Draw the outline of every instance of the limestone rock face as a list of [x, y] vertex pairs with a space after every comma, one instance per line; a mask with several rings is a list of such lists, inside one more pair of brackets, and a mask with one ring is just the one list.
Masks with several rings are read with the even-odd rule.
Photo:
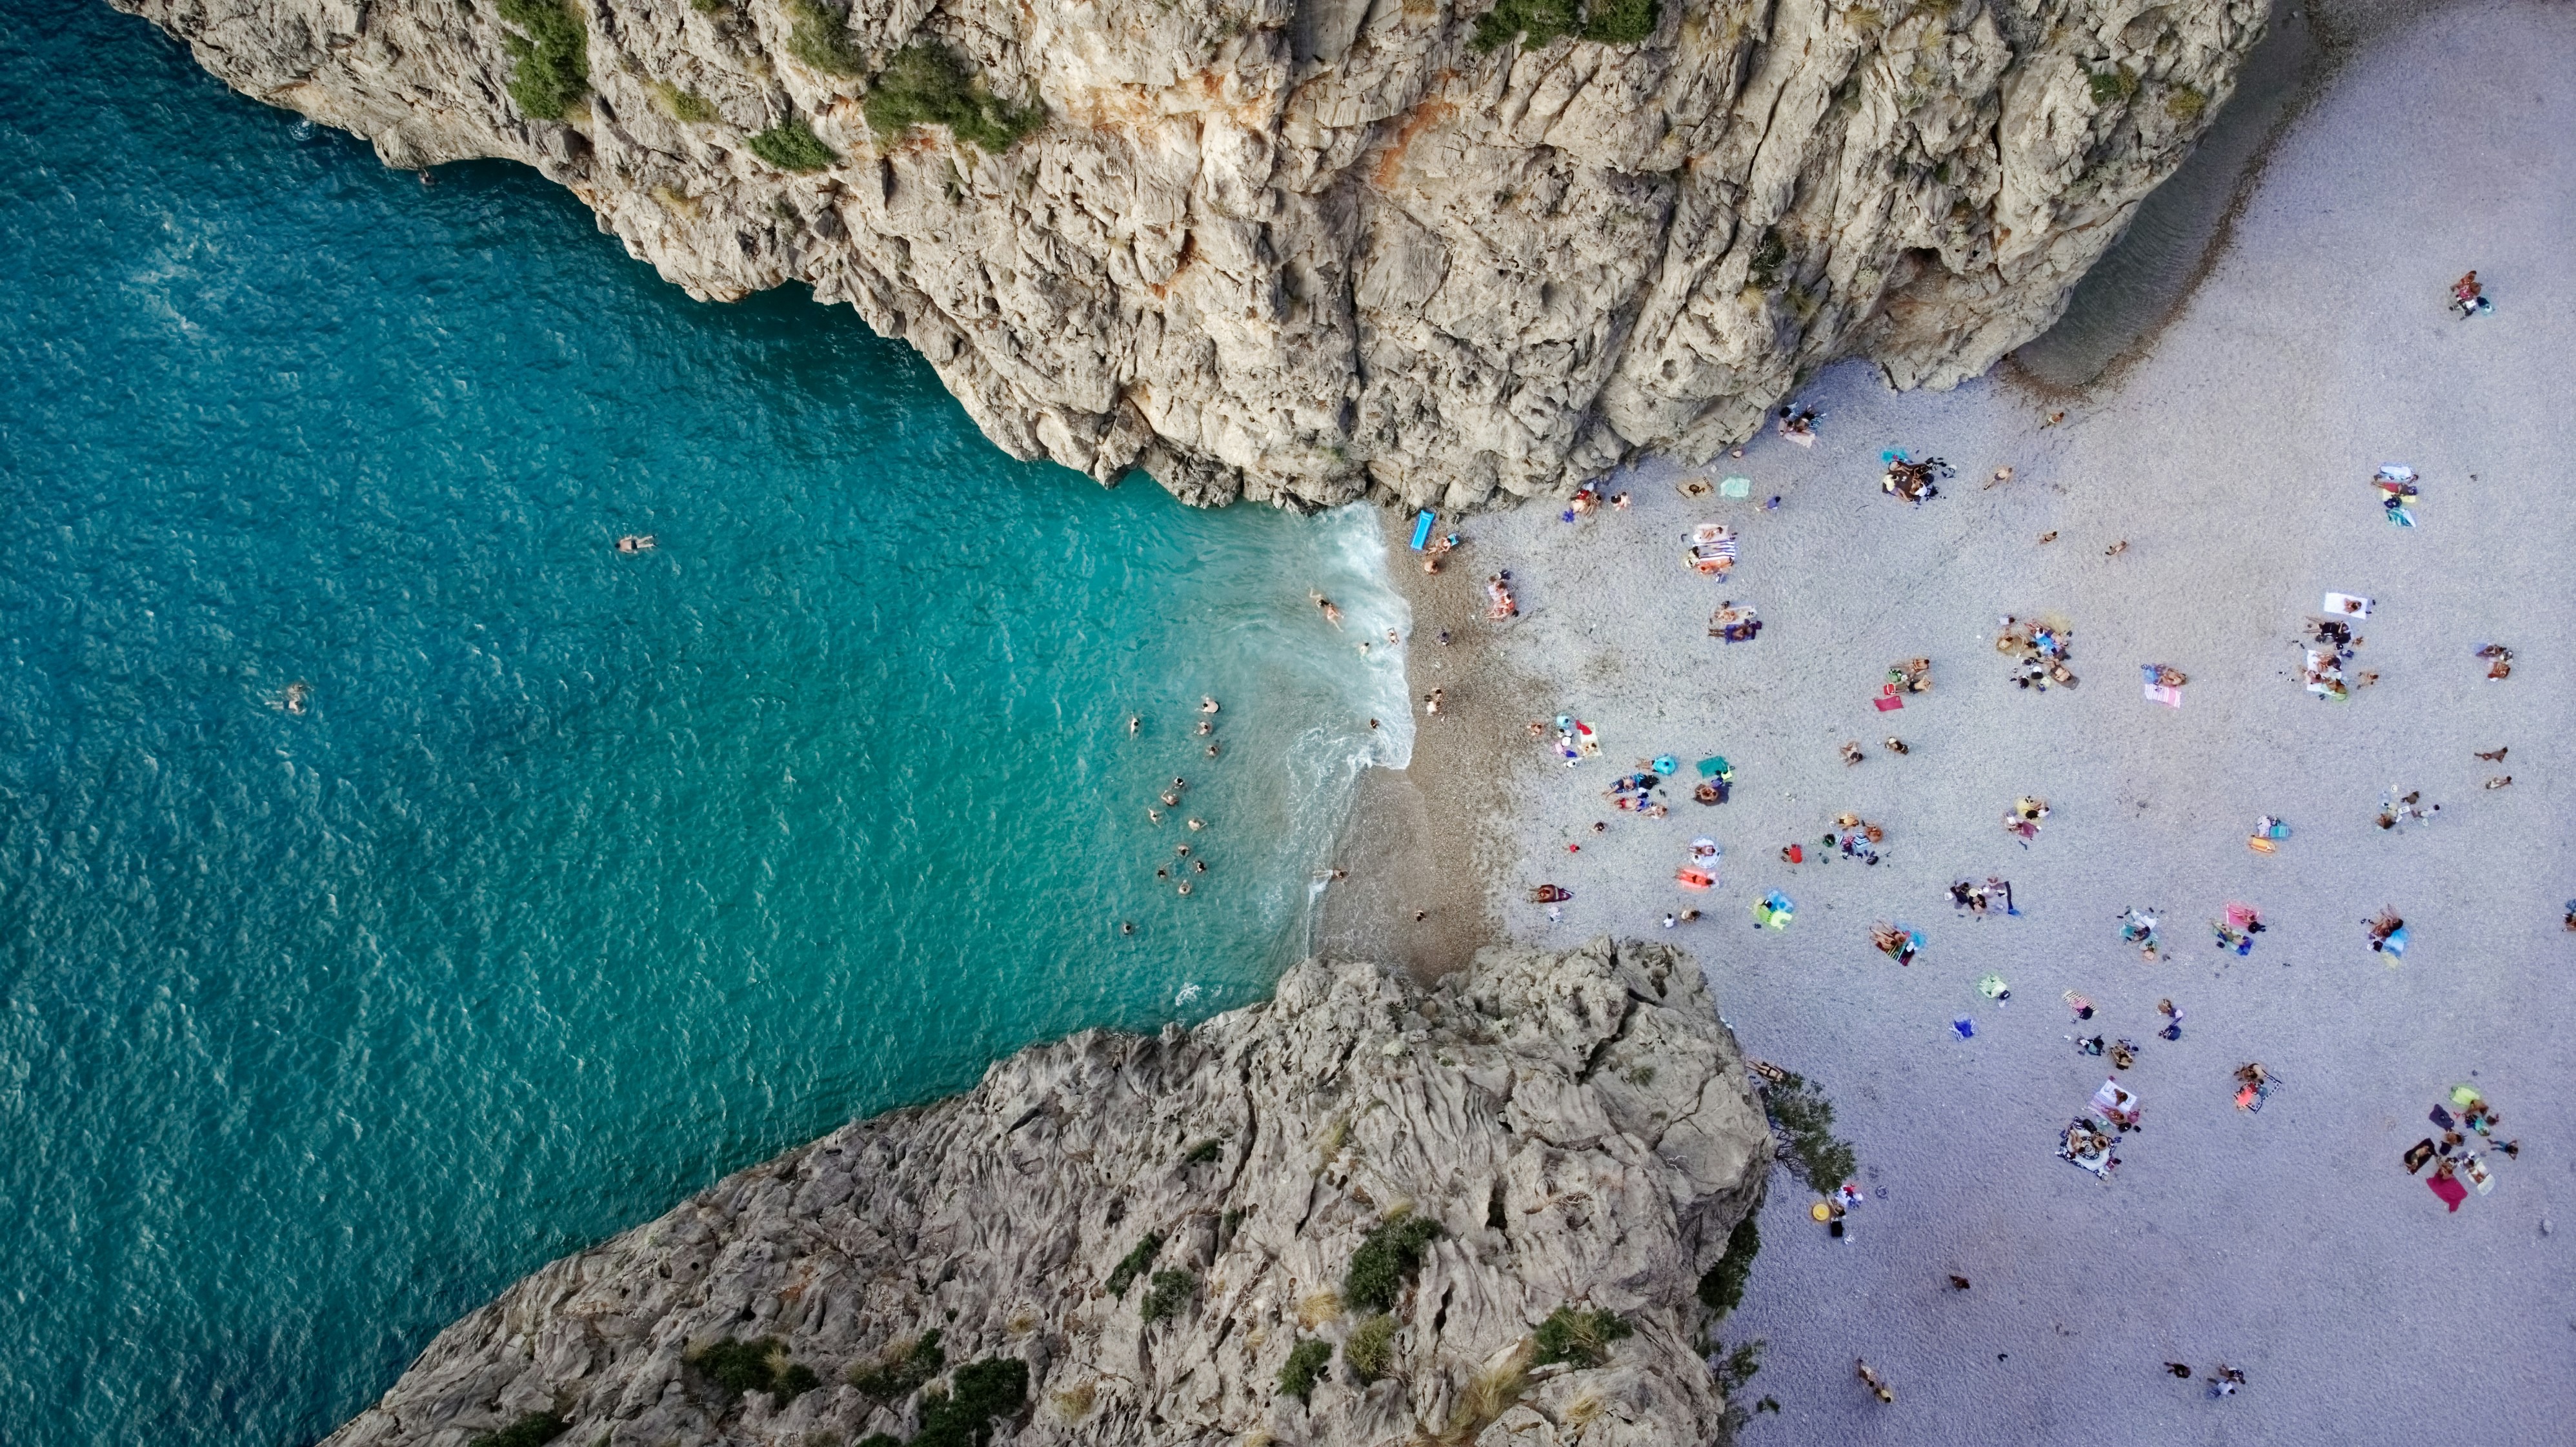
[[[1691, 1446], [1726, 1440], [1726, 1406], [1693, 1346], [1696, 1283], [1760, 1195], [1775, 1147], [1734, 1043], [1691, 960], [1666, 946], [1602, 941], [1564, 955], [1488, 950], [1472, 969], [1427, 992], [1370, 966], [1299, 966], [1269, 1002], [1147, 1038], [1092, 1031], [1000, 1061], [968, 1094], [867, 1120], [715, 1184], [660, 1219], [542, 1269], [440, 1335], [378, 1404], [343, 1427], [326, 1447], [452, 1447], [536, 1411], [570, 1421], [569, 1445], [759, 1444], [780, 1447], [917, 1431], [922, 1395], [876, 1401], [845, 1378], [936, 1328], [949, 1366], [998, 1357], [1027, 1363], [1032, 1409], [999, 1436], [1014, 1444], [1280, 1441], [1358, 1447], [1430, 1436], [1456, 1444]], [[1382, 1376], [1362, 1384], [1338, 1348], [1364, 1320], [1335, 1294], [1366, 1232], [1411, 1216], [1440, 1226], [1391, 1311], [1395, 1329]], [[774, 1339], [821, 1383], [783, 1405], [761, 1390], [728, 1401], [691, 1355], [719, 1339]], [[1598, 1366], [1533, 1365], [1533, 1327], [1566, 1305], [1620, 1313], [1635, 1329]], [[1278, 1373], [1300, 1339], [1337, 1346], [1307, 1403], [1278, 1391]], [[1150, 1232], [1161, 1244], [1121, 1296], [1106, 1283]], [[1148, 1324], [1141, 1306], [1159, 1285], [1181, 1299], [1176, 1314]]]
[[[1947, 385], [1979, 372], [2056, 319], [2071, 288], [2205, 128], [2261, 30], [2268, 0], [1594, 0], [1653, 21], [1642, 42], [1476, 46], [1474, 0], [851, 0], [645, 0], [566, 0], [587, 28], [589, 94], [554, 121], [526, 116], [509, 93], [514, 30], [500, 0], [112, 0], [185, 39], [205, 66], [244, 92], [371, 138], [388, 164], [412, 168], [475, 155], [517, 158], [573, 189], [632, 252], [701, 299], [729, 300], [797, 278], [917, 347], [996, 444], [1112, 480], [1140, 465], [1185, 500], [1332, 503], [1365, 496], [1455, 507], [1570, 488], [1643, 448], [1701, 461], [1750, 432], [1801, 376], [1842, 355], [1874, 357], [1897, 386]], [[992, 94], [1043, 103], [1045, 126], [998, 155], [928, 125], [879, 136], [861, 103], [894, 54], [923, 41], [967, 60]], [[802, 119], [838, 159], [796, 174], [757, 158], [748, 137]]]

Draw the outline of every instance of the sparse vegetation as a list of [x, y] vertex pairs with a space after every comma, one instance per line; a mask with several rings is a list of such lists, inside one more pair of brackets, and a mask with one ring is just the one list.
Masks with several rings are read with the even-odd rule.
[[750, 137], [749, 144], [755, 155], [780, 169], [799, 173], [817, 171], [838, 163], [840, 157], [817, 137], [802, 118], [793, 117]]
[[934, 1328], [873, 1364], [851, 1368], [845, 1378], [849, 1385], [878, 1402], [900, 1402], [936, 1376], [946, 1366], [940, 1331]]
[[2206, 93], [2184, 84], [2175, 88], [2166, 96], [2165, 105], [2168, 114], [2177, 121], [2188, 123], [2198, 120], [2206, 110], [2208, 99]]
[[1221, 1160], [1223, 1153], [1222, 1143], [1214, 1138], [1196, 1144], [1182, 1157], [1182, 1164], [1189, 1166], [1212, 1163]]
[[1140, 1306], [1141, 1320], [1148, 1325], [1178, 1315], [1188, 1307], [1196, 1294], [1199, 1282], [1193, 1273], [1184, 1270], [1173, 1269], [1156, 1272], [1151, 1279], [1150, 1287]]
[[950, 1392], [925, 1394], [920, 1414], [920, 1428], [911, 1441], [911, 1447], [986, 1447], [993, 1435], [995, 1420], [1015, 1418], [1027, 1407], [1028, 1363], [1015, 1358], [986, 1358], [957, 1369]]
[[1343, 1346], [1343, 1357], [1355, 1380], [1363, 1385], [1375, 1382], [1391, 1374], [1394, 1362], [1394, 1340], [1399, 1324], [1391, 1315], [1380, 1314], [1370, 1318], [1353, 1331]]
[[1319, 1339], [1301, 1338], [1294, 1345], [1277, 1378], [1279, 1391], [1305, 1402], [1309, 1399], [1314, 1388], [1326, 1375], [1332, 1354], [1331, 1344]]
[[711, 102], [695, 93], [661, 81], [649, 81], [648, 87], [657, 104], [665, 113], [682, 122], [696, 124], [712, 123], [720, 119], [719, 112]]
[[1702, 1304], [1719, 1317], [1723, 1317], [1740, 1305], [1753, 1263], [1762, 1247], [1756, 1217], [1749, 1212], [1731, 1232], [1724, 1255], [1699, 1282], [1698, 1297]]
[[569, 1430], [569, 1423], [551, 1413], [533, 1412], [521, 1416], [507, 1427], [495, 1432], [482, 1434], [470, 1440], [467, 1447], [542, 1447]]
[[1767, 1113], [1773, 1126], [1786, 1138], [1787, 1160], [1792, 1172], [1813, 1190], [1827, 1193], [1857, 1172], [1856, 1155], [1852, 1147], [1832, 1134], [1834, 1107], [1812, 1086], [1795, 1072], [1786, 1072], [1764, 1092]]
[[810, 1367], [790, 1361], [785, 1346], [772, 1336], [749, 1341], [723, 1337], [687, 1357], [685, 1361], [719, 1389], [720, 1394], [729, 1401], [748, 1391], [770, 1392], [782, 1406], [821, 1383]]
[[1788, 256], [1785, 240], [1773, 229], [1765, 233], [1750, 262], [1748, 278], [1753, 286], [1765, 291], [1773, 289], [1779, 282], [1779, 269], [1786, 263]]
[[1659, 0], [1502, 0], [1476, 21], [1470, 43], [1472, 48], [1482, 54], [1517, 40], [1524, 50], [1536, 50], [1567, 34], [1607, 45], [1633, 45], [1652, 37], [1660, 18]]
[[534, 119], [558, 120], [588, 90], [587, 28], [565, 0], [497, 0], [500, 15], [518, 34], [504, 33], [503, 45], [513, 59], [513, 74], [505, 87], [522, 113]]
[[844, 77], [864, 74], [866, 58], [850, 41], [845, 15], [830, 8], [819, 0], [788, 0], [784, 8], [792, 23], [787, 48], [792, 57], [820, 72]]
[[1603, 1309], [1579, 1310], [1571, 1306], [1561, 1306], [1539, 1325], [1534, 1335], [1536, 1348], [1535, 1365], [1562, 1363], [1583, 1369], [1606, 1364], [1610, 1344], [1633, 1334], [1634, 1327], [1620, 1315]]
[[1370, 1232], [1349, 1262], [1341, 1295], [1346, 1306], [1366, 1312], [1390, 1312], [1401, 1293], [1405, 1280], [1417, 1271], [1426, 1246], [1443, 1233], [1439, 1222], [1428, 1217], [1411, 1215], [1381, 1224]]
[[1435, 1447], [1466, 1447], [1477, 1440], [1485, 1429], [1513, 1407], [1527, 1388], [1531, 1363], [1526, 1344], [1498, 1365], [1477, 1371], [1469, 1378], [1453, 1407], [1450, 1421], [1441, 1432], [1426, 1439]]
[[1127, 1288], [1151, 1263], [1163, 1243], [1163, 1239], [1158, 1233], [1148, 1232], [1133, 1249], [1114, 1266], [1105, 1284], [1110, 1295], [1122, 1299]]
[[1034, 102], [1018, 105], [993, 95], [963, 59], [935, 41], [907, 45], [873, 80], [862, 105], [871, 125], [881, 136], [891, 138], [916, 125], [944, 125], [957, 139], [993, 153], [1003, 152], [1046, 122], [1044, 107]]

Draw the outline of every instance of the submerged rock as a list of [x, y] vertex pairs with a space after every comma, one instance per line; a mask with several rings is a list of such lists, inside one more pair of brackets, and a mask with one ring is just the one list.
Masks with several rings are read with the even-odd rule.
[[[1621, 1443], [1681, 1447], [1725, 1438], [1726, 1405], [1693, 1348], [1697, 1284], [1760, 1196], [1774, 1144], [1696, 965], [1668, 946], [1602, 941], [1564, 954], [1489, 949], [1473, 968], [1428, 991], [1370, 965], [1297, 967], [1269, 1002], [1147, 1038], [1094, 1030], [1002, 1060], [967, 1094], [869, 1119], [713, 1185], [660, 1219], [544, 1268], [440, 1334], [380, 1402], [328, 1439], [332, 1447], [453, 1446], [542, 1413], [574, 1444], [804, 1444], [913, 1434], [982, 1387], [1009, 1396], [1025, 1363], [1027, 1404], [1000, 1434], [1012, 1443], [1379, 1442], [1567, 1442], [1598, 1421]], [[1536, 1361], [1537, 1328], [1563, 1307], [1620, 1318], [1572, 1361]], [[1302, 1402], [1280, 1379], [1300, 1343], [1321, 1366]], [[1352, 1267], [1375, 1231], [1375, 1269]]]
[[630, 249], [697, 297], [727, 300], [796, 279], [917, 347], [996, 444], [1112, 480], [1140, 466], [1185, 500], [1334, 503], [1365, 495], [1458, 508], [1570, 488], [1643, 448], [1700, 461], [1749, 433], [1800, 378], [1835, 357], [1871, 357], [1897, 386], [1948, 385], [1978, 373], [2056, 320], [2071, 289], [2205, 129], [2262, 29], [2267, 0], [1661, 0], [1458, 7], [1402, 0], [437, 0], [112, 0], [187, 40], [201, 64], [244, 92], [371, 138], [387, 164], [416, 168], [475, 155], [517, 158], [572, 189]]

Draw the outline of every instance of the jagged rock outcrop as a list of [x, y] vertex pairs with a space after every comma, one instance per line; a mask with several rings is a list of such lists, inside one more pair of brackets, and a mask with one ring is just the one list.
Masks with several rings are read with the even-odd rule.
[[[880, 1403], [847, 1379], [936, 1328], [948, 1366], [995, 1357], [1027, 1363], [1031, 1409], [998, 1439], [1015, 1443], [1411, 1442], [1692, 1446], [1726, 1439], [1726, 1406], [1694, 1348], [1696, 1284], [1760, 1194], [1775, 1148], [1738, 1051], [1692, 961], [1669, 946], [1601, 941], [1564, 955], [1489, 949], [1473, 968], [1428, 991], [1368, 965], [1297, 967], [1269, 1002], [1149, 1038], [1092, 1031], [1000, 1061], [970, 1093], [864, 1121], [713, 1185], [660, 1219], [542, 1269], [439, 1336], [383, 1399], [329, 1439], [329, 1447], [451, 1447], [539, 1411], [569, 1423], [577, 1447], [726, 1443], [785, 1447], [914, 1431], [926, 1397], [907, 1389]], [[1279, 1372], [1300, 1340], [1346, 1345], [1363, 1318], [1335, 1295], [1368, 1231], [1412, 1217], [1440, 1226], [1394, 1304], [1383, 1377], [1362, 1385], [1343, 1351], [1304, 1403], [1278, 1389]], [[756, 1389], [729, 1402], [703, 1365], [710, 1343], [772, 1339], [820, 1382], [785, 1404]], [[1532, 1366], [1532, 1329], [1566, 1305], [1620, 1314], [1635, 1329], [1597, 1367]], [[1150, 1232], [1162, 1243], [1121, 1294], [1107, 1284]], [[1148, 1325], [1141, 1304], [1160, 1289], [1177, 1314]]]
[[[1597, 33], [1644, 32], [1642, 42], [1478, 46], [1475, 0], [853, 0], [661, 0], [566, 0], [587, 28], [587, 89], [556, 121], [532, 118], [513, 95], [514, 0], [113, 0], [184, 38], [204, 65], [246, 93], [372, 138], [387, 163], [408, 168], [471, 156], [515, 157], [573, 189], [635, 254], [700, 298], [731, 299], [796, 278], [919, 348], [996, 444], [1112, 480], [1139, 465], [1186, 500], [1330, 503], [1365, 495], [1458, 507], [1571, 487], [1642, 448], [1701, 459], [1747, 434], [1802, 375], [1837, 356], [1868, 355], [1901, 387], [1973, 376], [2056, 319], [2071, 288], [2203, 130], [2262, 28], [2265, 0], [1588, 0]], [[893, 58], [926, 40], [966, 59], [992, 95], [1043, 102], [1046, 124], [998, 155], [929, 125], [879, 136], [862, 104]], [[830, 150], [823, 169], [795, 174], [758, 158], [751, 136], [801, 122]], [[1503, 0], [1517, 15], [1577, 17], [1576, 0]]]

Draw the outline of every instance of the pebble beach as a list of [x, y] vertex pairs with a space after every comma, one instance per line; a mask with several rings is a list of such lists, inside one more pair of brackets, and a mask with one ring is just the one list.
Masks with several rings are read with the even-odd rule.
[[[1370, 781], [1343, 852], [1372, 866], [1326, 901], [1318, 947], [1370, 944], [1433, 971], [1493, 940], [1571, 944], [1601, 934], [1671, 939], [1695, 953], [1749, 1055], [1807, 1075], [1836, 1103], [1865, 1194], [1837, 1239], [1809, 1217], [1815, 1194], [1776, 1175], [1749, 1295], [1723, 1334], [1768, 1342], [1751, 1441], [2395, 1443], [2459, 1414], [2484, 1442], [2558, 1441], [2576, 1384], [2576, 1112], [2567, 1102], [2576, 776], [2567, 566], [2576, 520], [2558, 472], [2576, 442], [2562, 347], [2576, 331], [2575, 11], [2468, 5], [2392, 26], [2348, 56], [2279, 137], [2203, 280], [2143, 353], [2085, 393], [2048, 390], [2005, 372], [1946, 393], [1893, 394], [1859, 364], [1828, 371], [1799, 401], [1820, 413], [1812, 448], [1769, 434], [1704, 468], [1649, 461], [1605, 482], [1602, 507], [1569, 521], [1553, 506], [1471, 520], [1436, 578], [1388, 527], [1413, 595], [1412, 692], [1445, 691], [1404, 773]], [[2492, 1105], [2491, 1188], [2451, 1210], [2401, 1158], [2461, 1085]], [[2370, 598], [2345, 671], [2377, 678], [2336, 702], [2303, 687], [2303, 655], [2328, 592]], [[2058, 1158], [2059, 1135], [2109, 1078], [2141, 1103], [2107, 1180]], [[2007, 616], [2059, 629], [2077, 686], [2020, 687], [1994, 640]], [[1948, 462], [1938, 497], [1910, 506], [1879, 486], [1887, 452]], [[1604, 792], [1663, 756], [1680, 762], [1658, 818], [1616, 808]], [[1723, 580], [1684, 566], [1692, 528], [1726, 524], [1740, 555]], [[1818, 849], [1842, 815], [1881, 826], [1876, 865]], [[1954, 910], [1952, 882], [2009, 879], [2017, 915]], [[1693, 803], [1694, 762], [1721, 755], [1735, 772], [1729, 803]], [[2495, 309], [2465, 321], [2446, 307], [2453, 278], [2476, 267]], [[1758, 609], [1758, 638], [1722, 644], [1708, 622], [1722, 600]], [[1931, 688], [1876, 707], [1890, 665], [1930, 659]], [[1589, 724], [1601, 750], [1567, 768], [1553, 745], [1559, 716]], [[2392, 522], [2373, 474], [2412, 468], [2411, 527]], [[2235, 1070], [2259, 1061], [2278, 1085], [2259, 1112], [2237, 1108]], [[1706, 892], [1675, 881], [1700, 837], [1724, 850]], [[2391, 909], [2407, 923], [2403, 958], [2373, 950], [2367, 921]], [[2236, 904], [2266, 924], [2241, 955], [2214, 934]], [[1521, 616], [1489, 622], [1483, 583], [1508, 569]], [[2121, 937], [2132, 908], [2161, 920], [2156, 959]], [[2142, 666], [2184, 675], [2177, 708], [2145, 696]], [[2127, 1070], [2078, 1049], [2094, 1034], [2139, 1044]], [[1922, 937], [1907, 965], [1872, 947], [1881, 924]], [[2024, 795], [2050, 804], [2034, 838], [2002, 825]], [[1776, 891], [1795, 903], [1787, 929], [1759, 928], [1753, 907]], [[2411, 792], [2429, 817], [2380, 828], [2382, 807]], [[2246, 842], [2266, 815], [2290, 826], [2268, 854]], [[1853, 1373], [1864, 1357], [1897, 1395], [1882, 1404]], [[1546, 883], [1571, 892], [1555, 919], [1527, 893]], [[2223, 1401], [2206, 1389], [2222, 1362], [2246, 1377]]]

